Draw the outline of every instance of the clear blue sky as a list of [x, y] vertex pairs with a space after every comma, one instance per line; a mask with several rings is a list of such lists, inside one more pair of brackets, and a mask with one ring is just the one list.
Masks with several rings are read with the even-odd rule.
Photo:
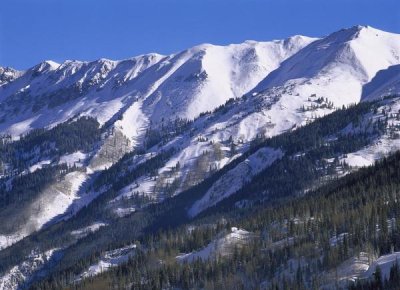
[[0, 11], [0, 66], [10, 66], [20, 69], [25, 69], [43, 60], [50, 59], [61, 62], [67, 59], [94, 60], [102, 57], [114, 59], [121, 59], [144, 53], [153, 52], [168, 54], [202, 43], [224, 44], [241, 42], [248, 39], [261, 40], [279, 39], [298, 34], [313, 36], [322, 36], [344, 27], [348, 27], [358, 24], [367, 24], [380, 29], [400, 33], [400, 0], [145, 0], [141, 1], [133, 0], [1, 0]]

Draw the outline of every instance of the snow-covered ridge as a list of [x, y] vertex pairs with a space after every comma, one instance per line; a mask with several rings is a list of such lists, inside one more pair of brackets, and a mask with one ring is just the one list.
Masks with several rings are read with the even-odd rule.
[[[313, 94], [329, 98], [336, 106], [357, 102], [362, 98], [370, 98], [363, 92], [363, 86], [369, 83], [375, 76], [377, 72], [399, 64], [400, 36], [368, 27], [356, 26], [351, 28], [338, 31], [322, 39], [294, 36], [287, 39], [265, 42], [247, 41], [243, 43], [224, 46], [203, 44], [172, 55], [165, 56], [153, 53], [119, 61], [104, 59], [90, 62], [66, 61], [61, 64], [50, 61], [43, 62], [23, 72], [1, 68], [0, 99], [2, 103], [0, 109], [0, 132], [9, 133], [15, 136], [36, 128], [49, 127], [77, 115], [87, 115], [97, 118], [101, 124], [111, 120], [135, 145], [149, 124], [176, 117], [192, 119], [203, 112], [212, 110], [230, 98], [240, 97], [249, 92], [259, 92], [279, 86], [284, 90], [293, 85], [291, 98], [301, 101]], [[397, 86], [392, 81], [374, 91], [373, 97], [395, 90]]]
[[57, 249], [52, 249], [43, 253], [33, 252], [20, 264], [15, 266], [2, 276], [0, 276], [0, 290], [8, 290], [21, 289], [22, 285], [30, 280], [32, 276], [44, 266], [53, 256], [56, 253]]
[[363, 278], [369, 278], [373, 279], [374, 278], [374, 274], [376, 271], [378, 267], [379, 267], [381, 271], [382, 279], [389, 279], [390, 273], [391, 268], [397, 263], [399, 263], [400, 256], [400, 252], [393, 252], [393, 253], [386, 255], [381, 256], [369, 266], [368, 270], [360, 277]]
[[[374, 87], [363, 90], [374, 93], [374, 98], [387, 91], [387, 84], [374, 77], [374, 73], [389, 70], [394, 80], [389, 82], [391, 90], [397, 91], [396, 81], [400, 50], [400, 36], [368, 27], [357, 26], [339, 31], [320, 39], [295, 36], [287, 39], [267, 42], [247, 41], [243, 43], [224, 46], [205, 44], [168, 56], [150, 54], [119, 61], [103, 59], [91, 62], [67, 61], [61, 64], [50, 61], [43, 62], [23, 72], [9, 71], [14, 77], [0, 87], [0, 132], [17, 135], [39, 127], [49, 127], [77, 115], [94, 116], [101, 123], [113, 127], [120, 140], [129, 139], [119, 158], [125, 153], [142, 144], [143, 136], [149, 127], [160, 125], [162, 120], [178, 117], [192, 119], [202, 112], [212, 110], [230, 98], [240, 98], [244, 93], [248, 98], [222, 112], [217, 112], [211, 116], [196, 119], [191, 132], [195, 135], [180, 135], [163, 147], [150, 149], [153, 154], [159, 149], [178, 148], [177, 152], [158, 173], [167, 182], [180, 182], [177, 192], [199, 181], [209, 167], [218, 169], [233, 160], [228, 146], [235, 145], [238, 156], [245, 151], [249, 142], [259, 134], [270, 137], [304, 124], [333, 111], [334, 106], [321, 106], [311, 110], [301, 110], [318, 105], [318, 99], [323, 98], [337, 105], [359, 102], [362, 89], [376, 82], [378, 91]], [[215, 184], [203, 209], [214, 204], [233, 192], [221, 194]], [[78, 152], [68, 156], [63, 156], [60, 162], [82, 166], [81, 160], [87, 157], [86, 153]], [[92, 169], [102, 169], [118, 160], [98, 160], [97, 155], [90, 161]], [[141, 179], [144, 190], [153, 189], [156, 183], [145, 176]], [[173, 178], [165, 178], [179, 161], [182, 170]], [[197, 166], [200, 178], [188, 183], [188, 175]], [[104, 143], [105, 151], [116, 141], [108, 138]], [[208, 163], [204, 166], [199, 166], [200, 158]], [[39, 168], [45, 163], [37, 163], [31, 170]], [[380, 56], [375, 58], [370, 57], [371, 52]], [[82, 173], [82, 182], [88, 177]], [[205, 156], [204, 152], [210, 152], [211, 156]], [[250, 90], [255, 94], [247, 94]], [[244, 183], [243, 179], [237, 187]]]
[[77, 281], [88, 277], [92, 277], [97, 275], [121, 264], [126, 263], [129, 259], [131, 257], [135, 254], [137, 248], [136, 244], [131, 244], [131, 245], [105, 252], [102, 256], [98, 262], [90, 266], [87, 271], [83, 272], [77, 279]]
[[282, 63], [278, 69], [266, 77], [253, 91], [260, 91], [275, 86], [286, 86], [290, 83], [295, 85], [295, 94], [303, 95], [314, 94], [328, 98], [337, 105], [356, 103], [361, 100], [363, 87], [381, 70], [400, 63], [400, 35], [381, 31], [371, 27], [355, 26], [348, 29], [340, 30], [312, 43]]
[[[232, 97], [239, 97], [247, 92], [269, 73], [278, 67], [283, 60], [292, 55], [315, 39], [304, 37], [294, 37], [286, 40], [266, 42], [248, 42], [228, 46], [200, 45], [173, 55], [165, 56], [154, 54], [143, 55], [126, 60], [116, 61], [101, 59], [93, 62], [67, 61], [61, 64], [50, 61], [43, 62], [11, 78], [0, 87], [0, 100], [4, 101], [0, 113], [7, 121], [0, 124], [0, 132], [8, 132], [14, 135], [24, 133], [33, 128], [52, 126], [75, 115], [89, 115], [98, 119], [101, 124], [122, 115], [122, 120], [127, 120], [118, 124], [129, 137], [135, 137], [127, 123], [140, 120], [135, 115], [141, 116], [140, 123], [146, 125], [148, 121], [159, 121], [164, 118], [172, 118], [176, 116], [192, 119], [202, 112], [214, 109]], [[136, 110], [127, 110], [138, 101]]]
[[[122, 189], [116, 199], [105, 205], [104, 210], [112, 210], [118, 219], [141, 209], [135, 204], [134, 193], [138, 192], [153, 202], [158, 202], [167, 196], [177, 194], [202, 180], [244, 153], [256, 136], [272, 137], [310, 122], [316, 118], [330, 113], [343, 104], [354, 103], [400, 92], [399, 66], [400, 36], [368, 27], [354, 27], [339, 31], [321, 39], [296, 36], [283, 40], [264, 42], [251, 41], [225, 46], [203, 44], [172, 55], [148, 54], [121, 61], [102, 59], [93, 62], [67, 61], [61, 64], [45, 61], [21, 73], [9, 68], [0, 68], [0, 133], [11, 133], [14, 137], [35, 128], [50, 127], [78, 115], [95, 117], [115, 135], [105, 135], [97, 152], [76, 152], [60, 157], [58, 162], [81, 168], [68, 174], [63, 180], [49, 186], [30, 207], [35, 210], [28, 223], [22, 230], [9, 235], [0, 234], [0, 249], [7, 247], [46, 225], [70, 217], [102, 192], [85, 192], [85, 184], [94, 176], [93, 171], [100, 171], [116, 162], [127, 152], [142, 145], [146, 130], [160, 128], [168, 119], [183, 118], [194, 120], [189, 129], [179, 135], [146, 149], [145, 153], [132, 161], [133, 168], [150, 155], [155, 157], [161, 150], [176, 149], [174, 154], [153, 176], [143, 175]], [[233, 194], [254, 176], [283, 155], [282, 151], [264, 147], [228, 172], [215, 182], [202, 198], [194, 202], [188, 213], [194, 216]], [[378, 142], [340, 158], [353, 166], [367, 165], [400, 147], [397, 130], [393, 129], [390, 134], [382, 135]], [[217, 239], [201, 250], [178, 256], [177, 260], [190, 262], [198, 258], [205, 259], [228, 253], [236, 246], [246, 242], [252, 235], [244, 230], [233, 229], [232, 232]], [[129, 248], [114, 252], [108, 252], [78, 278], [96, 275], [127, 260], [135, 251]], [[88, 226], [67, 233], [78, 239], [99, 229], [104, 223], [93, 223]], [[29, 170], [34, 171], [46, 166], [50, 160], [39, 159]], [[212, 113], [200, 115], [223, 104], [230, 98], [235, 98], [233, 102]], [[398, 100], [389, 106], [395, 114], [400, 110]], [[112, 150], [121, 151], [111, 158], [103, 157]], [[395, 127], [399, 126], [395, 116], [388, 121]], [[177, 186], [172, 192], [165, 193], [170, 185]], [[282, 246], [281, 240], [272, 246]]]
[[12, 81], [17, 78], [21, 76], [23, 72], [21, 72], [9, 67], [0, 67], [0, 86], [1, 86]]
[[246, 182], [250, 181], [252, 177], [253, 177], [270, 165], [277, 159], [281, 158], [284, 154], [279, 150], [275, 150], [271, 148], [262, 148], [250, 156], [243, 162], [242, 162], [224, 175], [216, 182], [212, 186], [202, 198], [194, 203], [188, 212], [188, 213], [192, 218], [201, 212], [233, 194], [244, 186]]
[[239, 248], [249, 242], [253, 237], [254, 239], [254, 234], [242, 229], [239, 229], [235, 227], [232, 227], [230, 232], [223, 236], [210, 242], [207, 246], [197, 251], [190, 253], [178, 255], [176, 258], [178, 262], [193, 262], [199, 259], [204, 260], [213, 259], [230, 255], [232, 255], [235, 248]]
[[382, 96], [388, 95], [392, 95], [400, 92], [400, 64], [390, 66], [386, 69], [380, 70], [368, 84], [363, 87], [363, 93], [362, 97], [366, 99], [377, 99]]
[[100, 222], [96, 222], [98, 223], [95, 223], [86, 227], [71, 231], [71, 235], [79, 239], [84, 237], [99, 230], [102, 227], [107, 226], [107, 224]]

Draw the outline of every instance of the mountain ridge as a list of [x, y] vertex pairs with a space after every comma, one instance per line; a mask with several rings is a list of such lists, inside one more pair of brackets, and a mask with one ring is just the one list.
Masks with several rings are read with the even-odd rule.
[[[400, 35], [382, 32], [370, 27], [357, 26], [335, 32], [321, 39], [297, 36], [282, 40], [263, 42], [248, 41], [227, 46], [201, 45], [170, 55], [147, 54], [119, 61], [101, 59], [91, 62], [67, 61], [61, 64], [45, 61], [23, 72], [0, 68], [0, 154], [1, 158], [0, 169], [0, 216], [5, 222], [0, 227], [0, 255], [7, 256], [7, 265], [17, 267], [24, 259], [23, 253], [37, 244], [30, 237], [41, 238], [54, 230], [69, 242], [58, 242], [56, 252], [78, 251], [80, 239], [91, 242], [114, 225], [141, 228], [141, 215], [150, 218], [142, 223], [155, 227], [200, 219], [218, 209], [251, 208], [252, 204], [293, 194], [305, 194], [311, 189], [381, 159], [400, 148], [398, 113], [400, 108], [399, 73]], [[131, 244], [135, 236], [133, 232], [119, 238]], [[151, 207], [161, 211], [160, 216], [152, 216]], [[21, 252], [12, 253], [22, 245], [30, 245]], [[370, 56], [378, 52], [379, 56], [370, 61]], [[85, 233], [76, 238], [72, 233]]]

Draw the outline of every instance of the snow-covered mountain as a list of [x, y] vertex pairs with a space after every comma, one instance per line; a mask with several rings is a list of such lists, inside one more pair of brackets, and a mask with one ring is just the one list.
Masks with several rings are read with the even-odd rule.
[[363, 86], [367, 85], [376, 75], [380, 71], [400, 63], [400, 35], [386, 32], [367, 26], [355, 26], [348, 29], [340, 30], [312, 43], [284, 62], [281, 67], [266, 77], [253, 91], [259, 91], [276, 86], [294, 85], [294, 94], [305, 95], [315, 94], [319, 96], [326, 97], [339, 106], [343, 104], [356, 103], [360, 101], [361, 97], [368, 98], [368, 94], [362, 94]]
[[[341, 105], [355, 103], [363, 99], [376, 98], [388, 92], [395, 93], [398, 88], [398, 72], [400, 49], [400, 36], [368, 27], [357, 26], [339, 31], [320, 39], [296, 36], [283, 40], [264, 42], [247, 41], [243, 43], [225, 46], [202, 45], [168, 56], [153, 54], [144, 55], [121, 61], [101, 59], [93, 62], [67, 61], [62, 64], [46, 61], [22, 72], [8, 68], [0, 70], [1, 81], [0, 96], [0, 133], [8, 133], [16, 137], [34, 128], [51, 128], [57, 124], [79, 116], [90, 116], [96, 118], [100, 124], [115, 131], [117, 135], [106, 135], [99, 149], [80, 156], [86, 163], [88, 173], [71, 173], [66, 176], [80, 181], [64, 181], [63, 184], [70, 184], [70, 194], [65, 198], [51, 198], [56, 203], [46, 202], [53, 210], [37, 212], [35, 221], [44, 220], [37, 226], [24, 226], [34, 230], [69, 208], [79, 196], [79, 189], [90, 177], [90, 173], [110, 166], [126, 153], [140, 147], [148, 130], [160, 130], [169, 120], [180, 119], [195, 120], [186, 131], [176, 136], [164, 145], [147, 149], [148, 154], [156, 154], [161, 150], [175, 149], [175, 153], [157, 173], [161, 177], [157, 180], [144, 176], [139, 178], [119, 193], [125, 197], [137, 192], [152, 196], [157, 187], [157, 197], [162, 197], [166, 184], [175, 183], [175, 194], [199, 182], [209, 174], [209, 168], [220, 169], [246, 151], [250, 142], [259, 135], [274, 136], [331, 112]], [[245, 168], [256, 168], [250, 176], [254, 175], [266, 166], [262, 160], [275, 160], [279, 154], [255, 154], [248, 166], [244, 164], [233, 171], [240, 176]], [[198, 117], [201, 113], [210, 112], [231, 98], [236, 98], [235, 102], [227, 103], [221, 110]], [[51, 161], [43, 160], [39, 156], [31, 168], [38, 168]], [[247, 177], [229, 190], [231, 195], [247, 181]], [[103, 158], [116, 145], [121, 149], [110, 157]], [[211, 191], [214, 204], [225, 196], [221, 193], [217, 195]], [[210, 197], [204, 196], [201, 206], [207, 209]], [[92, 197], [86, 197], [78, 209], [99, 194], [94, 192]], [[171, 177], [170, 171], [179, 162], [180, 170]], [[238, 177], [228, 175], [222, 179], [221, 184], [227, 179], [238, 180]], [[10, 235], [22, 238], [27, 232]], [[132, 209], [116, 208], [126, 212], [130, 213]], [[232, 143], [235, 147], [235, 153], [231, 152]], [[48, 199], [48, 193], [41, 201]], [[204, 153], [209, 151], [213, 156]], [[52, 184], [57, 189], [59, 185]]]
[[[10, 69], [1, 69], [0, 99], [2, 103], [2, 118], [3, 122], [0, 126], [0, 131], [18, 135], [32, 128], [48, 127], [78, 115], [89, 115], [98, 119], [101, 124], [117, 117], [121, 119], [117, 124], [128, 137], [137, 136], [138, 127], [145, 126], [149, 121], [158, 122], [163, 119], [176, 117], [192, 119], [204, 112], [223, 104], [230, 98], [240, 97], [251, 89], [263, 78], [279, 66], [281, 62], [292, 55], [315, 39], [300, 36], [296, 36], [285, 40], [266, 42], [248, 42], [224, 47], [206, 44], [197, 46], [173, 55], [163, 56], [156, 54], [144, 55], [121, 61], [114, 61], [103, 59], [92, 62], [68, 61], [60, 64], [50, 61], [43, 62], [23, 72], [15, 72]], [[133, 121], [138, 125], [132, 126]]]
[[[49, 181], [24, 209], [22, 217], [14, 218], [19, 208], [8, 204], [2, 216], [9, 224], [19, 221], [19, 227], [0, 234], [0, 250], [8, 247], [35, 232], [61, 221], [70, 219], [99, 196], [113, 189], [112, 198], [98, 206], [117, 219], [130, 215], [149, 204], [160, 202], [191, 188], [226, 166], [232, 166], [213, 182], [203, 196], [196, 197], [186, 209], [188, 216], [192, 218], [234, 194], [264, 170], [285, 156], [286, 152], [280, 149], [265, 147], [249, 153], [256, 140], [292, 131], [336, 110], [344, 105], [379, 99], [385, 95], [400, 94], [400, 35], [362, 26], [357, 26], [335, 32], [321, 39], [299, 36], [267, 42], [247, 41], [243, 43], [224, 46], [205, 44], [171, 55], [147, 54], [120, 61], [101, 59], [93, 62], [69, 61], [59, 64], [52, 61], [45, 61], [25, 71], [18, 71], [11, 68], [0, 68], [0, 134], [11, 134], [14, 138], [38, 128], [52, 129], [58, 124], [67, 124], [84, 116], [96, 118], [100, 125], [99, 136], [89, 149], [58, 153], [53, 139], [42, 148], [32, 147], [29, 152], [19, 151], [28, 167], [19, 171], [8, 163], [1, 164], [3, 181], [6, 191], [12, 190], [14, 179], [67, 163], [72, 171]], [[400, 101], [396, 98], [379, 105], [375, 113], [360, 116], [362, 130], [388, 116], [387, 132], [373, 138], [374, 142], [338, 158], [354, 167], [371, 164], [376, 160], [400, 148], [393, 128], [397, 126], [397, 115], [385, 115], [387, 111], [398, 112]], [[124, 169], [113, 177], [123, 179], [121, 188], [97, 181], [121, 162]], [[90, 228], [93, 223], [107, 229], [108, 221], [93, 221], [82, 228]], [[348, 124], [346, 133], [355, 131], [353, 124]], [[155, 167], [152, 162], [156, 157], [161, 159]], [[74, 242], [83, 237], [74, 237]]]
[[363, 91], [362, 98], [373, 100], [378, 98], [384, 95], [389, 95], [398, 93], [400, 90], [400, 65], [394, 65], [382, 70], [378, 71], [377, 73], [371, 81], [363, 87]]

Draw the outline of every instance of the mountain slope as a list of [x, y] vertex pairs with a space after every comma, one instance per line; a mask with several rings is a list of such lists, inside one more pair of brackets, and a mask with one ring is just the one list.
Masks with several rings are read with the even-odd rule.
[[[264, 42], [249, 42], [225, 47], [209, 45], [201, 45], [179, 53], [175, 55], [165, 56], [154, 54], [145, 55], [122, 61], [113, 61], [102, 59], [92, 62], [67, 61], [61, 65], [50, 61], [44, 62], [22, 73], [16, 78], [11, 78], [0, 87], [1, 110], [3, 122], [0, 126], [0, 131], [16, 136], [33, 128], [49, 127], [78, 115], [87, 115], [97, 118], [101, 125], [115, 117], [123, 119], [118, 124], [128, 137], [134, 137], [137, 133], [124, 128], [125, 124], [138, 119], [134, 115], [138, 113], [143, 115], [143, 126], [149, 121], [157, 122], [164, 118], [178, 117], [192, 119], [202, 112], [213, 109], [232, 97], [239, 97], [251, 89], [268, 73], [279, 66], [282, 61], [315, 39], [298, 36], [282, 41]], [[140, 102], [136, 106], [141, 109], [128, 109], [136, 102]]]
[[[56, 248], [67, 256], [56, 256], [64, 262], [57, 270], [62, 271], [80, 261], [85, 265], [98, 265], [105, 252], [141, 242], [148, 246], [147, 234], [164, 227], [174, 227], [184, 222], [250, 209], [260, 203], [304, 194], [365, 165], [369, 165], [400, 148], [399, 117], [400, 102], [398, 96], [399, 36], [367, 27], [352, 27], [319, 39], [296, 36], [285, 40], [266, 42], [248, 42], [228, 46], [200, 45], [173, 55], [148, 54], [121, 61], [101, 59], [93, 62], [67, 61], [62, 64], [46, 61], [24, 72], [0, 69], [0, 132], [7, 135], [0, 136], [0, 219], [0, 258], [5, 259], [0, 268], [4, 273], [30, 259], [29, 252], [40, 248], [39, 255]], [[341, 105], [359, 103], [356, 107], [341, 110]], [[214, 244], [209, 238], [202, 246]], [[371, 53], [379, 55], [371, 62]], [[185, 254], [196, 249], [184, 248]], [[50, 271], [47, 261], [43, 271]], [[276, 247], [286, 243], [277, 241]], [[388, 92], [394, 96], [384, 98]]]
[[[286, 156], [276, 161], [254, 178], [231, 200], [226, 200], [193, 221], [185, 214], [197, 198], [201, 198], [220, 178], [251, 158], [241, 157], [197, 186], [165, 202], [141, 208], [137, 207], [137, 211], [122, 218], [112, 218], [108, 211], [111, 204], [107, 202], [115, 197], [115, 190], [122, 187], [130, 175], [138, 174], [134, 170], [126, 176], [119, 176], [111, 179], [113, 183], [112, 188], [106, 192], [96, 201], [75, 217], [59, 226], [54, 226], [3, 251], [0, 259], [15, 253], [7, 259], [20, 259], [29, 248], [40, 245], [46, 249], [63, 248], [64, 255], [57, 264], [56, 272], [49, 283], [56, 283], [62, 273], [75, 273], [79, 276], [71, 275], [71, 279], [78, 277], [98, 261], [103, 259], [102, 252], [120, 248], [139, 240], [141, 247], [137, 258], [142, 262], [158, 266], [153, 260], [142, 260], [144, 255], [150, 254], [149, 249], [160, 247], [156, 260], [170, 261], [169, 256], [177, 257], [179, 252], [196, 252], [209, 245], [213, 245], [214, 238], [218, 238], [218, 233], [240, 222], [240, 228], [262, 237], [261, 245], [241, 253], [232, 254], [232, 256], [251, 255], [251, 260], [270, 265], [261, 253], [268, 251], [275, 252], [278, 257], [288, 257], [283, 254], [287, 247], [304, 247], [307, 252], [307, 242], [311, 243], [311, 250], [318, 244], [325, 250], [331, 244], [329, 239], [335, 237], [347, 229], [348, 220], [344, 214], [337, 215], [326, 215], [325, 209], [346, 211], [348, 204], [354, 206], [354, 211], [360, 206], [367, 212], [368, 208], [358, 190], [368, 188], [368, 205], [380, 206], [375, 202], [380, 197], [375, 193], [378, 186], [370, 188], [371, 179], [358, 179], [357, 176], [373, 173], [378, 181], [380, 176], [378, 169], [383, 167], [388, 174], [387, 179], [398, 187], [398, 179], [389, 177], [399, 173], [391, 168], [398, 165], [398, 155], [388, 163], [383, 162], [373, 169], [369, 169], [346, 177], [343, 181], [337, 179], [346, 167], [337, 161], [330, 161], [330, 156], [340, 156], [375, 139], [373, 132], [378, 132], [382, 128], [360, 122], [351, 134], [342, 134], [348, 123], [355, 124], [359, 116], [367, 117], [376, 110], [376, 104], [364, 103], [346, 110], [341, 110], [295, 131], [261, 142], [258, 147], [272, 146], [281, 148]], [[100, 219], [109, 223], [90, 235], [80, 238], [70, 233], [94, 224]], [[280, 195], [292, 198], [291, 194], [310, 191], [310, 186], [316, 184], [323, 185], [316, 193], [311, 190], [311, 195], [301, 195], [292, 202], [279, 201]], [[284, 258], [279, 265], [272, 265], [267, 276], [273, 281], [274, 273], [282, 274], [291, 273], [288, 269], [281, 273], [287, 264]], [[318, 263], [319, 251], [312, 250], [307, 256], [311, 264]], [[343, 205], [337, 209], [320, 200], [336, 201], [338, 194]], [[340, 219], [340, 227], [323, 227], [325, 222], [336, 223]], [[351, 195], [342, 187], [343, 183], [351, 186]], [[334, 255], [337, 248], [333, 242], [329, 252]], [[324, 260], [323, 264], [330, 270], [331, 260]], [[265, 215], [259, 216], [255, 209], [266, 210]], [[105, 175], [100, 178], [107, 184], [109, 180]], [[124, 172], [123, 167], [117, 166], [117, 172]], [[177, 226], [179, 233], [171, 234]], [[129, 199], [124, 199], [123, 204], [129, 203]], [[320, 192], [332, 192], [326, 196]], [[306, 235], [311, 229], [314, 235]], [[348, 203], [347, 197], [355, 201]], [[293, 263], [299, 264], [295, 256]], [[254, 216], [246, 221], [247, 215]], [[151, 237], [156, 231], [159, 236]], [[382, 203], [389, 206], [383, 198]], [[51, 235], [58, 238], [48, 239]], [[365, 135], [371, 129], [371, 135]], [[294, 222], [288, 225], [288, 219]], [[375, 225], [368, 230], [375, 230]], [[204, 236], [197, 233], [204, 231]], [[237, 200], [245, 202], [237, 204]], [[352, 211], [352, 217], [357, 214]], [[252, 151], [257, 152], [256, 146]], [[129, 262], [127, 267], [133, 266]], [[165, 228], [171, 229], [165, 232]]]
[[386, 95], [390, 95], [398, 93], [400, 90], [400, 65], [393, 65], [384, 70], [380, 70], [370, 82], [363, 87], [363, 91], [362, 98], [365, 99], [376, 99]]
[[369, 82], [379, 71], [400, 63], [400, 35], [382, 31], [366, 26], [356, 26], [330, 34], [324, 38], [314, 42], [283, 63], [281, 67], [272, 73], [257, 86], [253, 91], [260, 91], [273, 86], [286, 86], [290, 84], [294, 85], [294, 93], [301, 96], [315, 94], [329, 99], [337, 106], [352, 103], [358, 103], [361, 99], [363, 86]]

